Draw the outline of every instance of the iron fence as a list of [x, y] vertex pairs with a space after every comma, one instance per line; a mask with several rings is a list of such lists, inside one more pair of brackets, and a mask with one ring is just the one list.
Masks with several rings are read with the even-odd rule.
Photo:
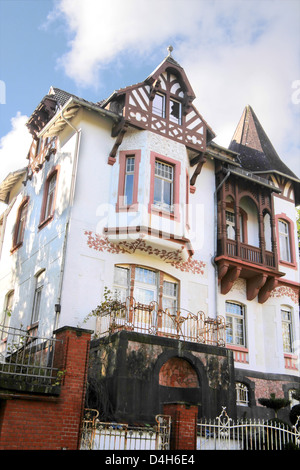
[[168, 450], [170, 441], [170, 427], [171, 419], [169, 416], [159, 415], [156, 416], [156, 425], [133, 426], [128, 424], [109, 422], [101, 422], [98, 418], [99, 414], [97, 410], [87, 409], [83, 421], [80, 450]]
[[207, 317], [202, 311], [194, 314], [186, 310], [174, 311], [168, 309], [162, 310], [155, 301], [147, 305], [136, 302], [131, 296], [124, 302], [113, 302], [113, 307], [108, 309], [100, 314], [97, 320], [96, 333], [100, 337], [123, 329], [148, 334], [178, 339], [184, 341], [188, 341], [225, 347], [225, 320], [221, 315], [214, 318]]
[[2, 325], [0, 325], [0, 374], [7, 376], [13, 376], [15, 380], [18, 377], [26, 377], [27, 380], [36, 380], [45, 384], [52, 384], [57, 378], [58, 369], [54, 367], [54, 354], [55, 346], [58, 340], [54, 338], [48, 338], [35, 335], [34, 332]]
[[226, 409], [224, 406], [222, 412], [216, 419], [212, 420], [202, 419], [197, 426], [197, 450], [279, 450], [300, 449], [300, 415], [295, 425], [291, 426], [285, 423], [274, 421], [269, 421], [257, 419], [241, 420], [234, 421], [226, 414]]

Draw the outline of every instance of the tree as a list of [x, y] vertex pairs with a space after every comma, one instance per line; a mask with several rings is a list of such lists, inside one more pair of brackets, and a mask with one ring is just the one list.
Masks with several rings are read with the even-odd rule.
[[275, 418], [277, 418], [277, 414], [278, 410], [282, 408], [287, 406], [291, 402], [287, 399], [283, 398], [276, 398], [274, 393], [270, 393], [270, 398], [259, 398], [258, 401], [260, 404], [266, 407], [274, 410], [275, 414]]

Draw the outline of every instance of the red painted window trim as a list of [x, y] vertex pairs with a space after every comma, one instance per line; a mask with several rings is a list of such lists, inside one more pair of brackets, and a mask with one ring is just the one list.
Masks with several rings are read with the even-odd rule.
[[[124, 151], [119, 151], [119, 162], [120, 164], [119, 173], [118, 194], [117, 199], [116, 210], [117, 212], [126, 211], [137, 211], [138, 197], [139, 168], [141, 157], [141, 150], [128, 150]], [[133, 196], [132, 205], [125, 205], [124, 202], [125, 178], [126, 164], [126, 157], [129, 157], [134, 155], [135, 159], [134, 173]]]
[[[150, 165], [151, 169], [150, 182], [150, 198], [148, 208], [148, 212], [152, 214], [156, 214], [173, 220], [180, 221], [179, 201], [180, 189], [180, 185], [181, 163], [178, 161], [173, 159], [159, 154], [155, 152], [151, 151], [150, 156]], [[155, 167], [155, 161], [158, 160], [164, 162], [173, 166], [174, 167], [173, 198], [173, 203], [174, 211], [172, 212], [165, 211], [157, 207], [153, 204], [154, 196], [154, 189]]]
[[[20, 220], [21, 214], [23, 209], [29, 202], [29, 197], [27, 196], [25, 197], [24, 197], [18, 208], [16, 221], [13, 234], [13, 245], [11, 249], [11, 254], [23, 245], [24, 235], [26, 221], [25, 219], [25, 221], [22, 234], [20, 239], [17, 243], [17, 235], [19, 230]], [[26, 213], [26, 218], [27, 220], [27, 215]]]
[[[294, 226], [294, 222], [284, 213], [279, 214], [275, 215], [276, 227], [277, 244], [278, 256], [279, 264], [289, 267], [293, 269], [297, 269], [297, 264], [296, 260], [297, 260], [295, 248]], [[291, 258], [291, 262], [285, 261], [286, 260], [281, 260], [280, 255], [280, 250], [279, 227], [279, 222], [280, 218], [288, 224], [289, 236], [290, 252]]]
[[[57, 165], [56, 166], [52, 168], [48, 174], [46, 179], [45, 181], [43, 197], [41, 210], [40, 221], [38, 227], [40, 229], [44, 228], [45, 226], [53, 220], [55, 211], [56, 201], [57, 192], [58, 186], [58, 181], [59, 177], [60, 167], [61, 166]], [[46, 218], [45, 217], [46, 204], [47, 202], [49, 187], [50, 180], [51, 180], [55, 173], [56, 173], [56, 184], [55, 188], [52, 213]]]

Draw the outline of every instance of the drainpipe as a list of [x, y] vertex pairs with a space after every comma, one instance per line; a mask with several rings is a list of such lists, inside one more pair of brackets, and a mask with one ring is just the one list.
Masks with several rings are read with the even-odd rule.
[[73, 205], [75, 192], [75, 186], [77, 171], [79, 150], [80, 146], [81, 134], [81, 129], [77, 129], [64, 115], [62, 110], [61, 116], [68, 126], [74, 130], [76, 134], [76, 139], [74, 155], [72, 170], [70, 191], [68, 208], [67, 219], [65, 229], [63, 248], [61, 265], [60, 272], [58, 291], [57, 301], [55, 305], [55, 311], [54, 332], [58, 326], [58, 322], [61, 309], [61, 298], [63, 281], [65, 264], [66, 252], [69, 231], [71, 210]]
[[217, 255], [217, 194], [220, 189], [229, 177], [231, 172], [229, 171], [231, 170], [226, 170], [227, 172], [226, 176], [225, 176], [216, 189], [214, 193], [214, 255], [211, 260], [215, 270], [215, 309], [216, 317], [218, 314], [218, 268], [215, 259]]

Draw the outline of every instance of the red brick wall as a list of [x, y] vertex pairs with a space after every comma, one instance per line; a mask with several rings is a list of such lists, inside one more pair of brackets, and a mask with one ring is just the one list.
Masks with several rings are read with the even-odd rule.
[[63, 378], [60, 395], [56, 397], [52, 396], [16, 393], [11, 393], [9, 399], [0, 400], [0, 450], [56, 450], [65, 449], [74, 450], [78, 449], [85, 394], [88, 357], [90, 341], [90, 332], [82, 330], [65, 327], [56, 332], [57, 339], [63, 340], [62, 346], [56, 350], [55, 359], [56, 367], [65, 372]]
[[175, 403], [173, 404], [164, 404], [164, 414], [171, 416], [171, 435], [170, 450], [196, 450], [198, 408], [197, 406], [179, 403]]

